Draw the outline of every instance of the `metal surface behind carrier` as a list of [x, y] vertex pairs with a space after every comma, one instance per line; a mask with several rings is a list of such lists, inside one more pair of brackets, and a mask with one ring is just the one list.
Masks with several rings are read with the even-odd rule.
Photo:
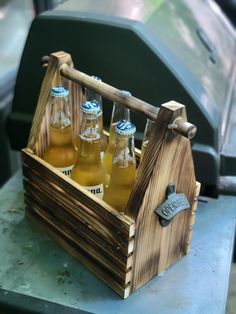
[[[197, 0], [165, 1], [98, 0], [67, 1], [53, 11], [46, 12], [35, 19], [31, 27], [22, 58], [17, 80], [13, 109], [8, 121], [8, 132], [14, 149], [22, 149], [26, 144], [44, 72], [40, 63], [41, 57], [53, 51], [62, 50], [70, 52], [77, 68], [92, 75], [98, 75], [105, 81], [122, 89], [128, 90], [135, 96], [157, 106], [170, 100], [186, 104], [189, 120], [200, 127], [192, 146], [197, 178], [202, 182], [208, 193], [216, 192], [220, 175], [236, 175], [235, 149], [234, 136], [236, 125], [233, 113], [235, 109], [235, 32], [214, 1]], [[138, 139], [140, 140], [146, 122], [134, 114], [131, 118], [138, 127]], [[104, 106], [105, 125], [109, 124], [111, 106]]]

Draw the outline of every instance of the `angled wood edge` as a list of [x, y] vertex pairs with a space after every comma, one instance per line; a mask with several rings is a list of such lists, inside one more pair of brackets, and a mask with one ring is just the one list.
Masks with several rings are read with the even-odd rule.
[[136, 183], [131, 196], [126, 214], [134, 219], [136, 228], [134, 241], [133, 268], [133, 275], [131, 283], [131, 291], [135, 290], [178, 260], [185, 254], [186, 248], [191, 231], [190, 229], [192, 212], [191, 208], [181, 212], [176, 215], [168, 226], [164, 228], [160, 225], [159, 218], [154, 210], [162, 204], [166, 198], [166, 189], [169, 183], [174, 183], [176, 187], [176, 193], [184, 193], [186, 196], [191, 206], [195, 200], [195, 188], [196, 182], [193, 162], [190, 141], [185, 137], [171, 132], [170, 127], [176, 119], [182, 118], [186, 120], [186, 115], [185, 106], [172, 101], [162, 106], [157, 117], [154, 128], [142, 161], [140, 164]]
[[156, 119], [152, 135], [149, 140], [149, 144], [146, 149], [143, 160], [138, 169], [137, 177], [134, 188], [131, 194], [127, 209], [126, 214], [136, 220], [138, 215], [139, 209], [143, 201], [144, 196], [152, 174], [154, 167], [162, 146], [163, 141], [168, 131], [170, 131], [169, 127], [175, 119], [180, 118], [186, 119], [186, 115], [185, 106], [174, 101], [172, 101], [162, 105]]
[[34, 152], [40, 134], [42, 122], [45, 115], [46, 109], [50, 94], [51, 87], [61, 82], [60, 81], [60, 66], [65, 63], [69, 66], [74, 66], [70, 55], [62, 51], [56, 53], [52, 53], [50, 56], [48, 65], [46, 73], [42, 83], [37, 104], [35, 113], [30, 132], [28, 143], [28, 147]]

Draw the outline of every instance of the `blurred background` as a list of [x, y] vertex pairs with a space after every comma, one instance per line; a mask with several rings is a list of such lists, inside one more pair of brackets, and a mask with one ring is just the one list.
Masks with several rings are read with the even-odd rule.
[[0, 186], [2, 186], [11, 175], [17, 170], [20, 165], [20, 161], [19, 152], [11, 150], [6, 133], [6, 118], [11, 110], [15, 83], [21, 56], [25, 43], [32, 20], [36, 15], [52, 8], [63, 2], [64, 1], [52, 0], [42, 1], [24, 0], [20, 1], [16, 0], [0, 0], [0, 43], [1, 47], [0, 52], [0, 148], [0, 161], [2, 166], [2, 170], [0, 174]]

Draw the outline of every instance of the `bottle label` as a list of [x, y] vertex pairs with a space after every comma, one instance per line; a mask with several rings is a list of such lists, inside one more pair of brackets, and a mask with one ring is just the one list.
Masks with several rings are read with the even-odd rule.
[[83, 186], [83, 188], [84, 188], [88, 191], [95, 195], [97, 197], [101, 199], [103, 199], [104, 192], [104, 188], [103, 184], [98, 184], [100, 185], [90, 186]]
[[73, 165], [70, 166], [61, 168], [57, 167], [56, 169], [58, 170], [67, 176], [70, 176], [72, 171]]

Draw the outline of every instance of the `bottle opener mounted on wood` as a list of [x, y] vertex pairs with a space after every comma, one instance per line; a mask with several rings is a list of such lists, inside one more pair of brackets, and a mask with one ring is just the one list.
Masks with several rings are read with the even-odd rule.
[[[89, 76], [73, 68], [73, 64], [69, 54], [62, 52], [52, 53], [49, 58], [45, 77], [43, 81], [35, 114], [29, 138], [28, 147], [22, 151], [26, 210], [27, 216], [38, 224], [41, 223], [44, 229], [71, 254], [125, 299], [133, 292], [189, 252], [190, 243], [197, 205], [197, 196], [201, 185], [196, 182], [189, 138], [193, 137], [196, 131], [196, 127], [187, 121], [185, 106], [174, 101], [162, 105], [159, 109], [137, 98], [123, 94], [120, 90], [102, 82], [94, 80]], [[47, 107], [51, 86], [62, 82], [71, 89], [73, 106], [72, 110], [74, 125], [74, 132], [77, 132], [79, 118], [78, 113], [80, 104], [83, 100], [82, 88], [86, 87], [112, 101], [123, 105], [140, 114], [144, 117], [155, 121], [153, 131], [138, 170], [136, 182], [130, 197], [128, 206], [125, 214], [120, 213], [103, 201], [97, 198], [41, 159], [44, 151], [48, 144], [48, 126], [49, 112]], [[136, 151], [136, 158], [140, 159], [140, 151]], [[174, 184], [176, 193], [173, 188], [168, 187], [170, 183]], [[169, 189], [167, 201], [165, 192]]]
[[177, 194], [175, 190], [176, 189], [175, 184], [169, 184], [167, 188], [167, 198], [165, 202], [161, 204], [158, 208], [155, 209], [155, 211], [159, 216], [160, 223], [162, 227], [166, 227], [171, 221], [171, 219], [181, 211], [190, 208], [190, 205], [184, 193], [179, 193]]

